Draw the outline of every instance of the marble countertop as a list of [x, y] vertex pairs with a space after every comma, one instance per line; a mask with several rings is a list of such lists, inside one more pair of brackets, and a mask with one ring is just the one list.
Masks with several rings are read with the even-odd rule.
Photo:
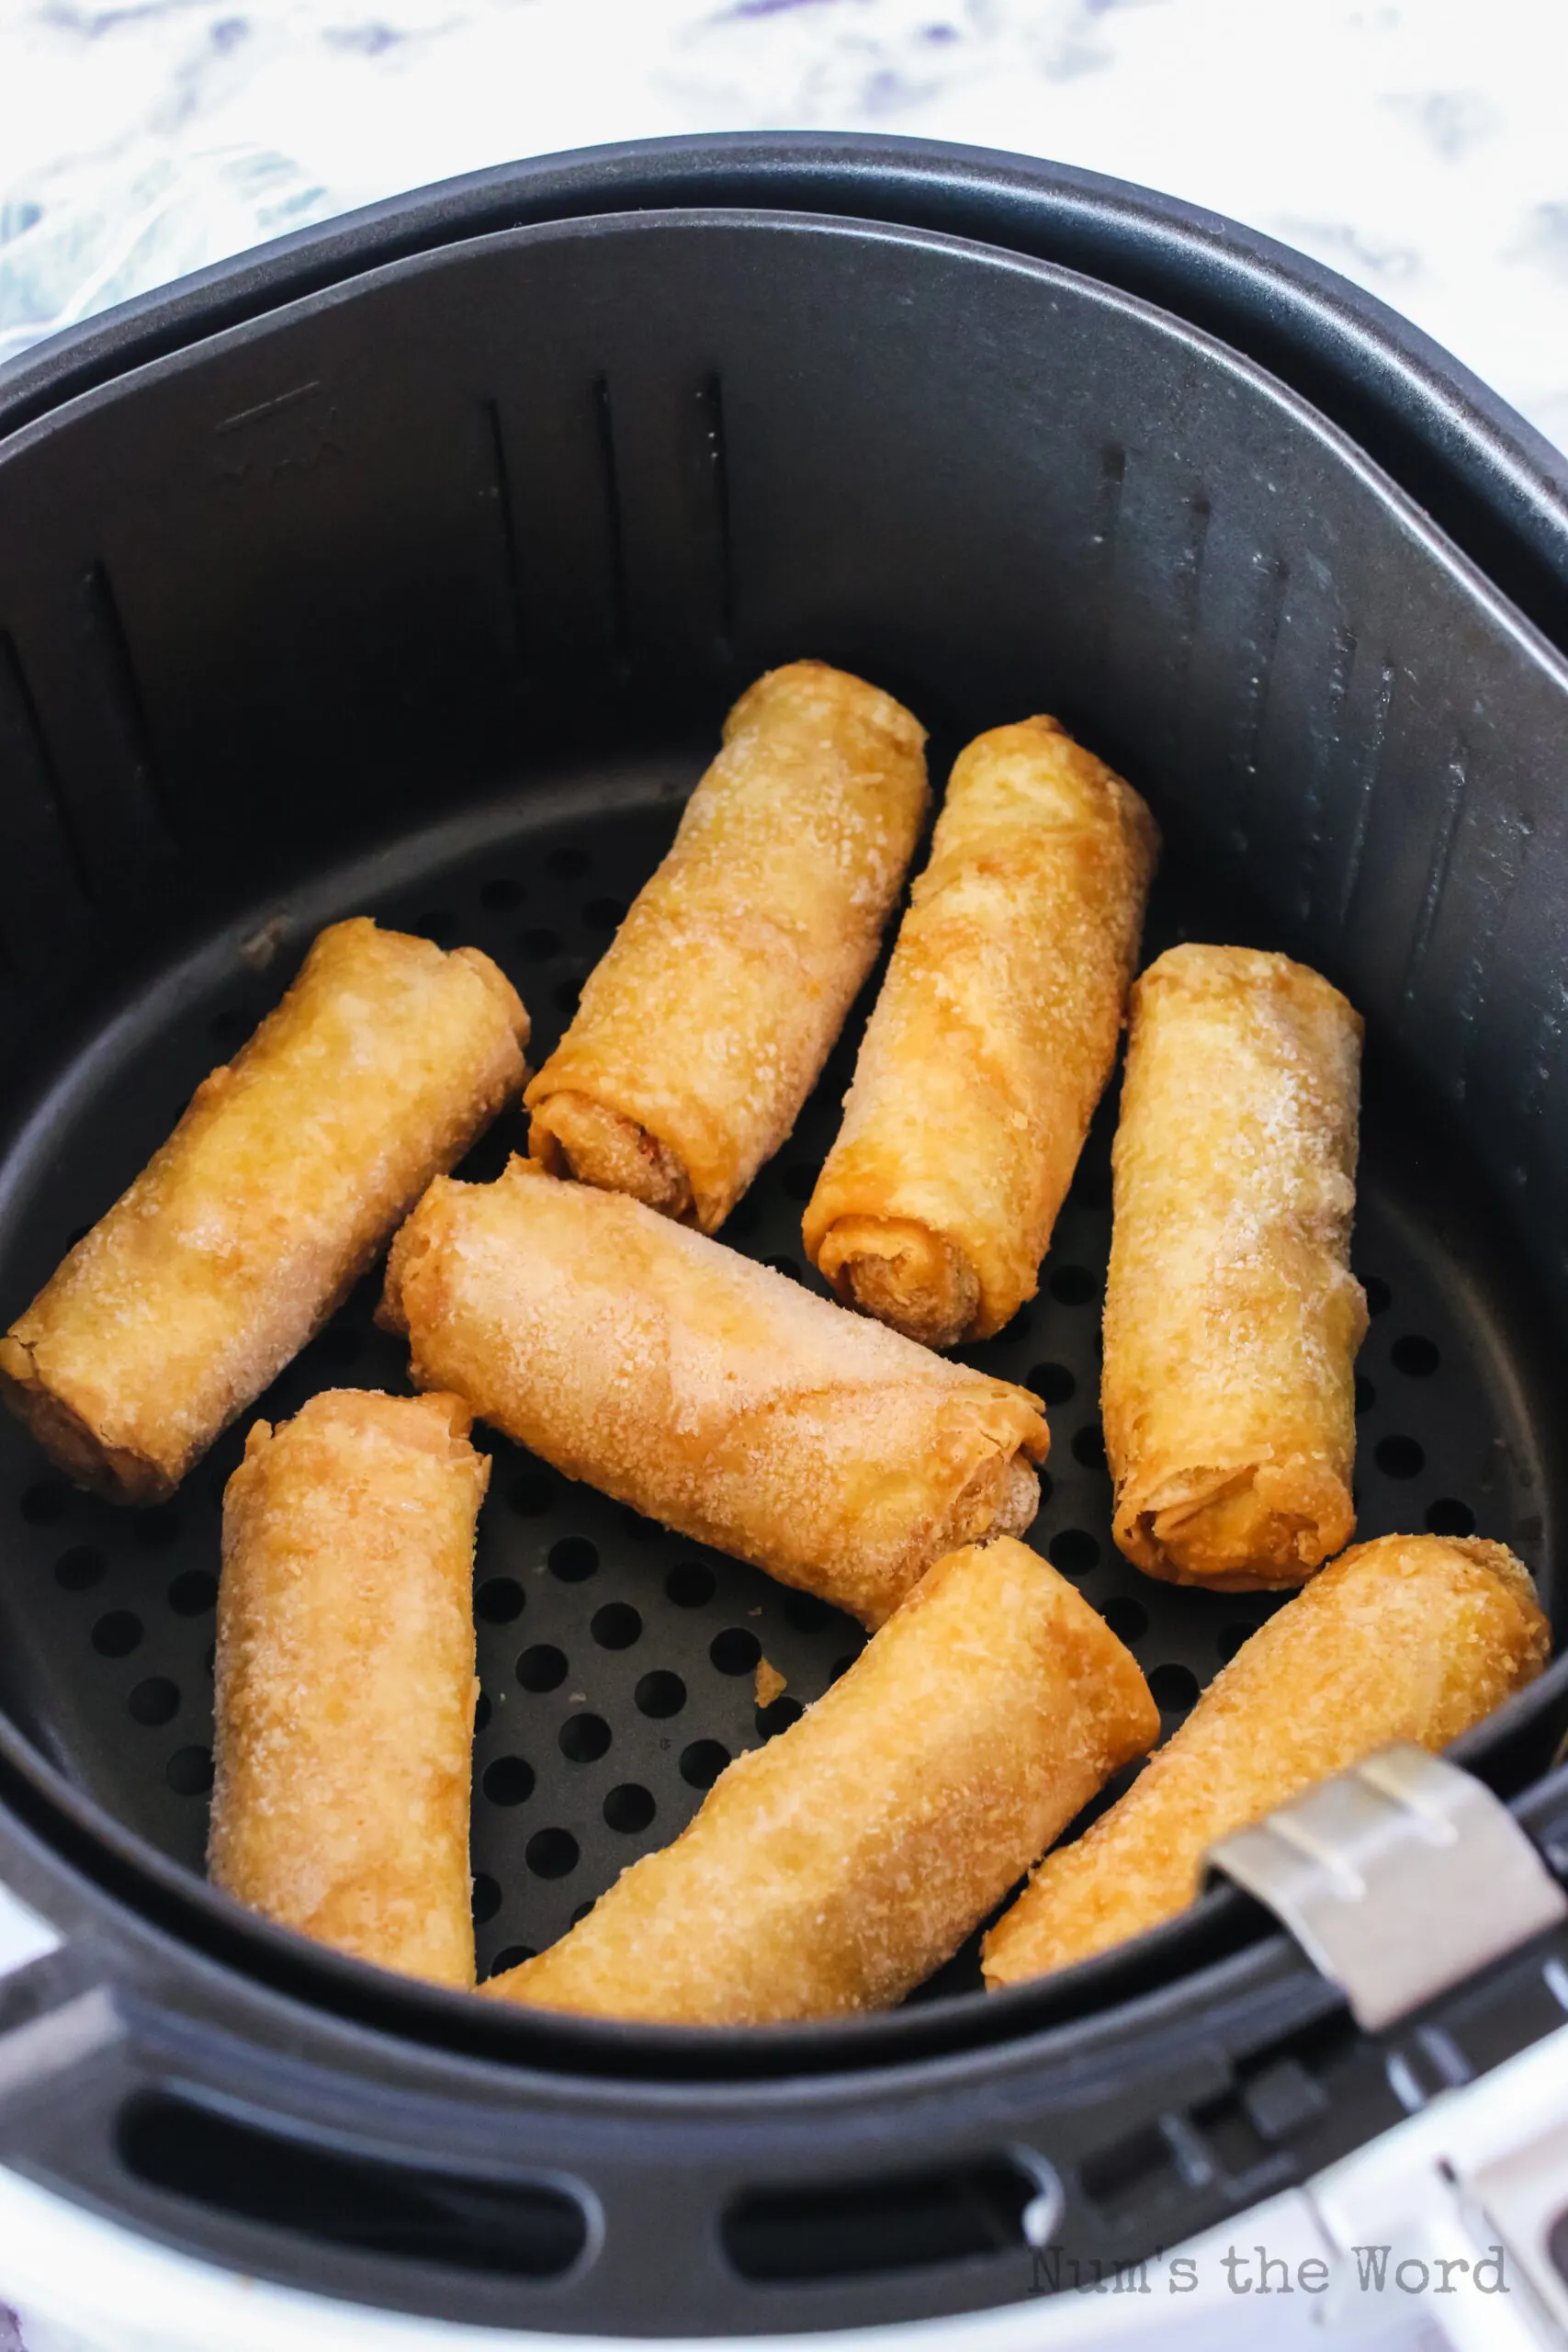
[[246, 245], [402, 188], [510, 157], [616, 139], [693, 130], [785, 127], [892, 130], [1048, 155], [1188, 196], [1306, 249], [1403, 310], [1568, 447], [1568, 6], [1563, 0], [0, 0], [0, 361], [56, 327]]

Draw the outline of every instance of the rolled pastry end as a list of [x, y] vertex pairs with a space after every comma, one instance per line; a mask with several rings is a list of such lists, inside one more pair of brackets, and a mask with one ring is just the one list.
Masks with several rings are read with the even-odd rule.
[[548, 1096], [532, 1111], [529, 1144], [530, 1157], [549, 1174], [576, 1180], [602, 1190], [624, 1193], [679, 1222], [694, 1222], [695, 1211], [690, 1181], [679, 1157], [638, 1122], [579, 1091], [563, 1091]]
[[952, 1347], [973, 1336], [980, 1304], [980, 1284], [975, 1268], [964, 1251], [942, 1235], [913, 1219], [853, 1216], [838, 1218], [816, 1246], [818, 1270], [842, 1301], [932, 1350]]
[[80, 1488], [133, 1507], [145, 1507], [167, 1499], [179, 1482], [165, 1466], [130, 1449], [116, 1446], [101, 1438], [85, 1419], [41, 1381], [31, 1348], [13, 1334], [0, 1340], [0, 1395], [49, 1455]]
[[1130, 1487], [1119, 1494], [1113, 1531], [1118, 1548], [1145, 1573], [1163, 1580], [1236, 1592], [1294, 1589], [1304, 1582], [1348, 1541], [1356, 1527], [1353, 1501], [1345, 1481], [1325, 1462], [1300, 1458], [1250, 1464], [1238, 1468], [1212, 1467], [1185, 1473], [1149, 1494]]

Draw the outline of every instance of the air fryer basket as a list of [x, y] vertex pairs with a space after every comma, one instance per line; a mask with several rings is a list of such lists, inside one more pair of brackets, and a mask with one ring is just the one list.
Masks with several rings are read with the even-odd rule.
[[[1514, 428], [1349, 292], [1232, 232], [1215, 275], [1216, 224], [1071, 175], [896, 146], [722, 142], [522, 168], [309, 237], [51, 350], [0, 390], [0, 1027], [13, 1041], [0, 1145], [0, 1309], [18, 1306], [164, 1136], [197, 1081], [275, 1001], [321, 924], [353, 910], [494, 954], [522, 989], [543, 1057], [626, 902], [661, 854], [729, 700], [769, 663], [814, 652], [891, 686], [932, 725], [935, 775], [972, 731], [1053, 710], [1149, 795], [1170, 842], [1148, 938], [1239, 937], [1309, 956], [1368, 1012], [1367, 1120], [1357, 1258], [1374, 1312], [1359, 1374], [1359, 1532], [1480, 1529], [1531, 1563], [1562, 1632], [1564, 1236], [1568, 669], [1548, 635], [1568, 589], [1568, 521]], [[969, 2308], [1050, 2286], [1029, 2239], [1123, 2260], [1224, 2216], [1398, 2116], [1380, 2051], [1240, 1896], [1221, 1894], [1125, 1953], [987, 2000], [969, 1952], [897, 2016], [829, 2028], [695, 2035], [515, 2015], [381, 1977], [250, 1919], [201, 1883], [220, 1500], [244, 1421], [164, 1509], [129, 1514], [71, 1491], [10, 1422], [0, 1428], [0, 1876], [62, 1928], [62, 1950], [0, 1984], [0, 2161], [233, 2266], [405, 2309], [597, 2331], [784, 2330]], [[488, 1437], [496, 1463], [475, 1578], [481, 1678], [473, 1842], [480, 1973], [557, 1937], [628, 1860], [678, 1831], [728, 1757], [780, 1731], [860, 1646], [847, 1619], [647, 1523]], [[1036, 1541], [1135, 1648], [1170, 1728], [1270, 1603], [1157, 1586], [1115, 1554], [1097, 1410], [1099, 1305], [1109, 1235], [1108, 1102], [1058, 1228], [1037, 1302], [972, 1359], [1044, 1393], [1054, 1438]], [[857, 1012], [795, 1133], [725, 1234], [804, 1280], [798, 1221], [852, 1060]], [[1551, 1839], [1566, 1676], [1555, 1668], [1463, 1751]], [[322, 1385], [403, 1385], [403, 1351], [370, 1327], [370, 1283], [256, 1408], [277, 1419]], [[1445, 2025], [1479, 2066], [1544, 2029], [1538, 1964], [1522, 1960], [1450, 2003]], [[487, 1176], [523, 1138], [513, 1115], [473, 1156]], [[786, 1696], [758, 1712], [759, 1657], [785, 1673]], [[1365, 444], [1443, 515], [1445, 537]]]

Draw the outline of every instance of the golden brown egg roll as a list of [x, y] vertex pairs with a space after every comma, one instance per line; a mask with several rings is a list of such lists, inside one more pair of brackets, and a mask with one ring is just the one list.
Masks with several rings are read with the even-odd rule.
[[332, 1314], [434, 1176], [452, 1167], [522, 1084], [528, 1016], [497, 966], [475, 948], [442, 949], [355, 918], [318, 936], [295, 983], [236, 1057], [204, 1080], [172, 1136], [125, 1193], [72, 1252], [0, 1344], [0, 1391], [71, 1477], [118, 1500], [143, 1504], [167, 1495], [236, 1415], [251, 1404]]
[[1489, 1541], [1395, 1536], [1364, 1544], [1344, 1554], [1252, 1634], [1120, 1801], [1076, 1843], [1048, 1857], [982, 1947], [987, 1984], [996, 1988], [1089, 1957], [1179, 1913], [1198, 1894], [1204, 1854], [1213, 1844], [1395, 1740], [1439, 1750], [1542, 1670], [1551, 1637], [1528, 1570], [1505, 1546]]
[[842, 1125], [802, 1224], [806, 1250], [840, 1298], [933, 1348], [984, 1339], [999, 1330], [1037, 1289], [1038, 1271], [1097, 1103], [1111, 1076], [1158, 846], [1157, 829], [1140, 796], [1044, 716], [982, 734], [956, 761], [932, 843], [863, 1042]]
[[724, 748], [694, 792], [671, 850], [634, 902], [608, 952], [589, 978], [567, 1035], [527, 1087], [532, 1156], [552, 1172], [632, 1195], [664, 1213], [712, 1233], [789, 1133], [872, 964], [919, 834], [927, 801], [923, 729], [899, 704], [863, 681], [812, 661], [765, 674], [734, 706], [724, 727]]
[[516, 1159], [498, 1182], [485, 1187], [439, 1180], [398, 1238], [389, 1265], [385, 1319], [410, 1333], [415, 1385], [456, 1391], [480, 1416], [548, 1462], [687, 1536], [715, 1545], [879, 1625], [938, 1556], [986, 1533], [1021, 1532], [1033, 1518], [1048, 1435], [1037, 1399], [1015, 1385], [951, 1363], [626, 1196], [554, 1180]]
[[1358, 1140], [1360, 1017], [1319, 975], [1277, 954], [1190, 944], [1163, 954], [1136, 982], [1114, 1168], [1114, 1218], [1104, 1319], [1102, 1407], [1107, 1455], [1115, 1483], [1114, 1540], [1128, 1558], [1156, 1577], [1239, 1590], [1298, 1585], [1353, 1533], [1354, 1359], [1367, 1325], [1364, 1295], [1348, 1268]]
[[891, 2006], [942, 1962], [1116, 1768], [1145, 1751], [1157, 1733], [1158, 1713], [1134, 1658], [1074, 1589], [1024, 1544], [1006, 1539], [942, 1558], [842, 1678], [791, 1727], [723, 1772], [687, 1829], [669, 1847], [633, 1864], [560, 1942], [481, 1987], [491, 1996], [545, 2007], [690, 2025], [751, 2024], [827, 2017]]
[[472, 1730], [477, 1692], [471, 1584], [475, 1527], [491, 1465], [468, 1442], [469, 1416], [456, 1397], [321, 1393], [277, 1430], [257, 1421], [225, 1494], [216, 1667], [216, 1743], [209, 1865], [213, 1882], [270, 1918], [364, 1960], [453, 1986], [472, 1985], [475, 1970], [468, 1851]]

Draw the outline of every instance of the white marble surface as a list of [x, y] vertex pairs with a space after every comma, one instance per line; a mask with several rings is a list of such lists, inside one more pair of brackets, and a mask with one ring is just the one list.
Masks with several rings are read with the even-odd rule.
[[1568, 446], [1568, 0], [0, 0], [0, 358], [57, 325], [278, 232], [419, 183], [509, 157], [604, 140], [697, 130], [815, 126], [907, 131], [1055, 156], [1191, 197], [1305, 248], [1380, 293], [1449, 345], [1559, 442]]

